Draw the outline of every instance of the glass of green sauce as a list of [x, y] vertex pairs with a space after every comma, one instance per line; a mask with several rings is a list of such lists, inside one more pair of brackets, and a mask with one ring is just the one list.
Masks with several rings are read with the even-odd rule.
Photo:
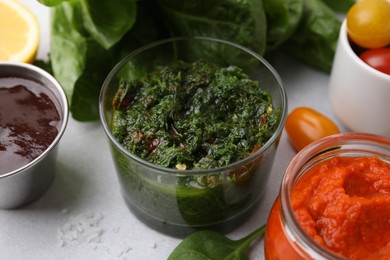
[[109, 141], [114, 163], [124, 199], [134, 214], [147, 224], [158, 230], [175, 235], [183, 235], [196, 229], [210, 228], [228, 230], [240, 223], [255, 210], [265, 190], [279, 140], [284, 126], [287, 109], [287, 98], [282, 82], [276, 71], [259, 55], [243, 47], [223, 40], [201, 37], [189, 38], [173, 38], [149, 44], [131, 53], [114, 67], [104, 82], [100, 97], [100, 118]]

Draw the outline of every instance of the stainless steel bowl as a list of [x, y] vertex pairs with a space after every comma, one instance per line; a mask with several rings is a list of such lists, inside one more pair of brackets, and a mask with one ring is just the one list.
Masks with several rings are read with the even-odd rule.
[[47, 190], [50, 186], [54, 178], [57, 150], [57, 146], [66, 128], [68, 120], [68, 102], [65, 94], [62, 88], [56, 80], [50, 74], [39, 68], [33, 65], [23, 63], [5, 62], [0, 62], [0, 77], [19, 77], [34, 81], [42, 85], [51, 91], [54, 95], [59, 103], [61, 119], [61, 125], [55, 138], [46, 150], [33, 160], [27, 164], [17, 169], [0, 175], [0, 208], [5, 209], [17, 208], [28, 204], [40, 198]]

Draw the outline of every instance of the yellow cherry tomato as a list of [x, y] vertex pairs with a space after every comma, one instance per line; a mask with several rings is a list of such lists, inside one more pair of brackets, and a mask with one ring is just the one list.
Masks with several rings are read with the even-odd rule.
[[351, 40], [358, 45], [365, 48], [379, 48], [390, 44], [390, 2], [387, 0], [363, 0], [354, 4], [347, 13], [347, 28], [348, 34]]
[[330, 119], [319, 112], [315, 110], [308, 107], [298, 107], [291, 112], [286, 118], [285, 129], [288, 135], [289, 139], [291, 143], [298, 152], [300, 150], [309, 144], [317, 140], [330, 135], [340, 133], [340, 131], [334, 122]]

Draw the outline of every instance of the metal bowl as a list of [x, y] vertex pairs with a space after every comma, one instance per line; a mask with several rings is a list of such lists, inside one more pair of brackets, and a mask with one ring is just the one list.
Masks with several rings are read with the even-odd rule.
[[36, 82], [49, 90], [57, 100], [58, 112], [61, 118], [61, 122], [58, 128], [58, 132], [56, 136], [49, 146], [38, 156], [33, 160], [17, 169], [0, 174], [0, 208], [5, 209], [10, 209], [24, 206], [40, 198], [47, 190], [50, 186], [54, 178], [57, 152], [57, 146], [66, 128], [68, 119], [68, 102], [65, 94], [62, 88], [56, 80], [50, 74], [39, 68], [33, 65], [23, 63], [5, 62], [0, 62], [0, 78], [21, 78]]

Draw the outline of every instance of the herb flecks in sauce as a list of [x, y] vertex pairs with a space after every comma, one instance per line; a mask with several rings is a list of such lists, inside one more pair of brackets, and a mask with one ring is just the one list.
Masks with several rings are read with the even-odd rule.
[[259, 82], [251, 80], [239, 67], [231, 66], [222, 68], [215, 64], [200, 60], [193, 63], [187, 63], [180, 61], [171, 66], [163, 67], [139, 80], [127, 81], [122, 81], [113, 101], [115, 111], [113, 121], [113, 133], [116, 139], [128, 150], [141, 158], [158, 165], [182, 170], [197, 169], [207, 169], [225, 166], [231, 163], [246, 157], [266, 143], [275, 131], [279, 121], [279, 112], [273, 109], [271, 93], [261, 89]]

